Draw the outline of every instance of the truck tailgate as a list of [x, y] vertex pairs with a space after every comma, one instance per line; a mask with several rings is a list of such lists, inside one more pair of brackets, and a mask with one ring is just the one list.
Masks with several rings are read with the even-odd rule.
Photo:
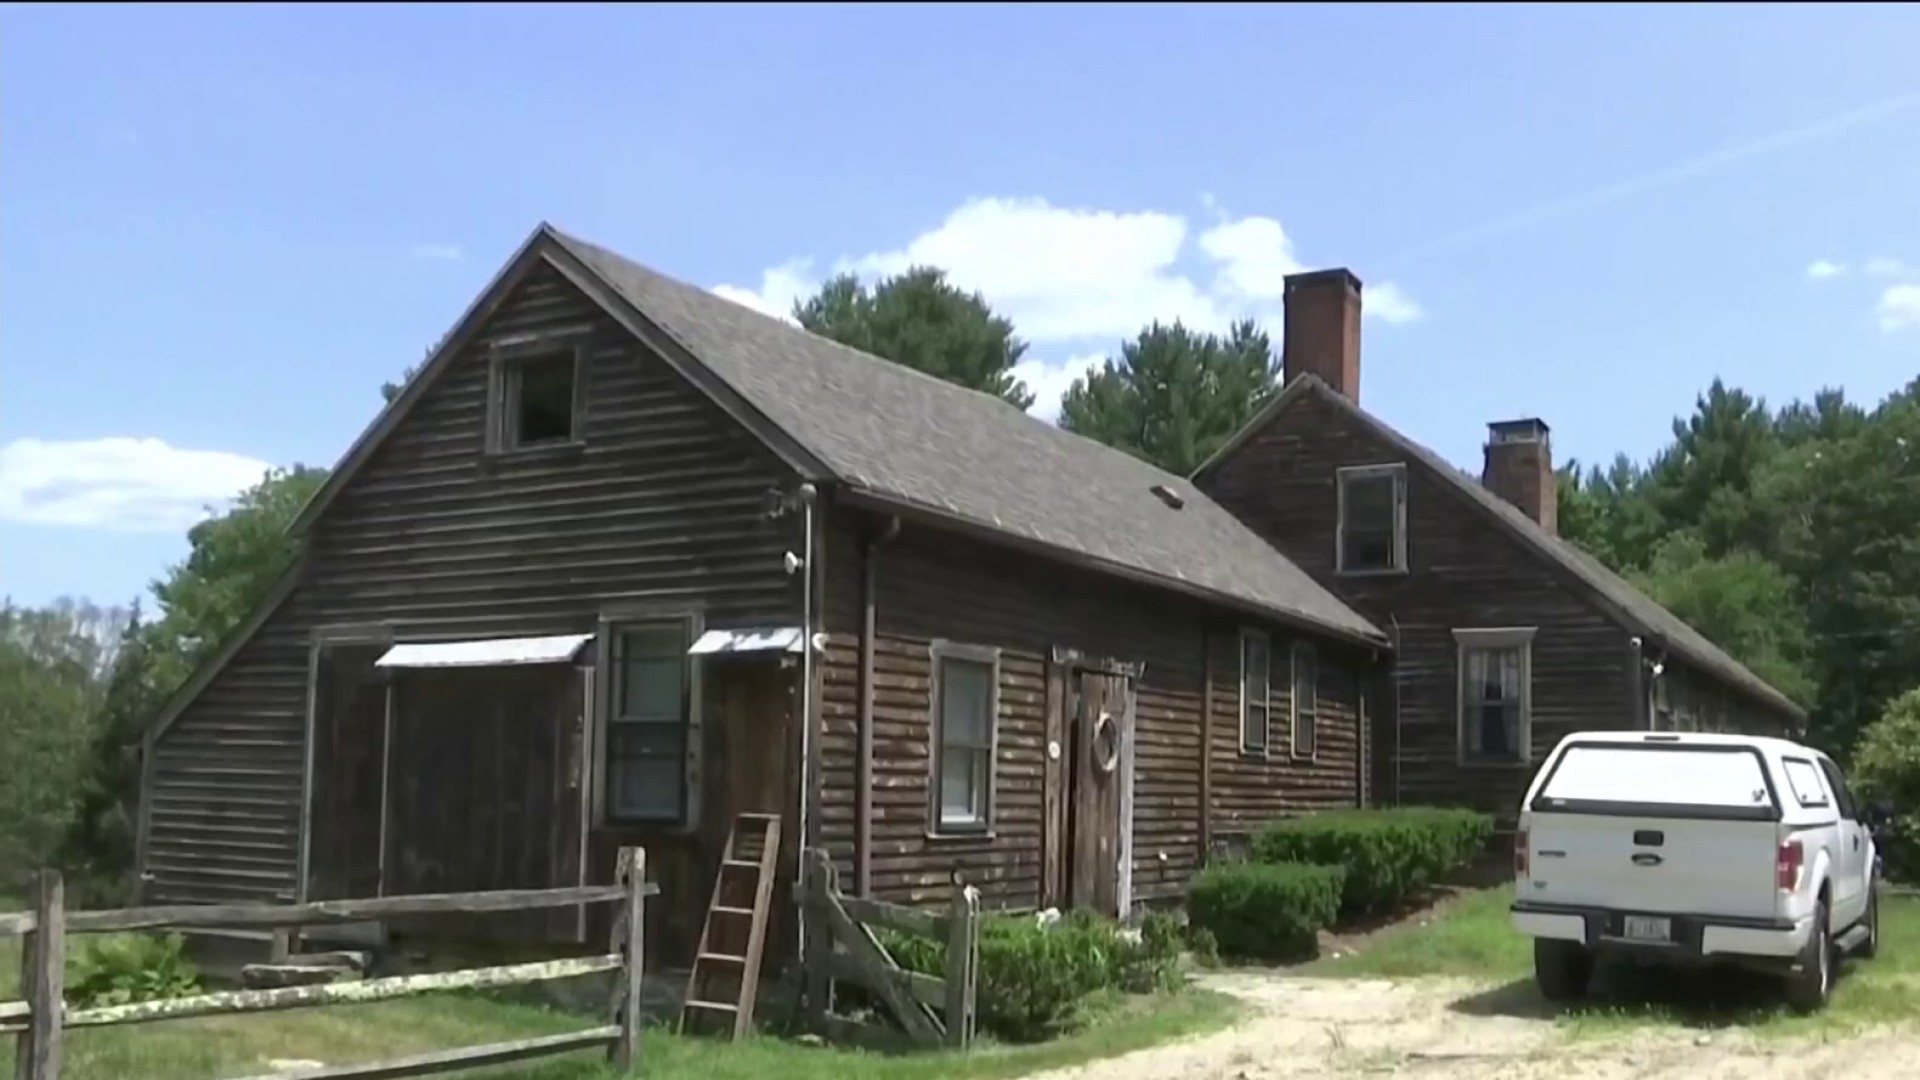
[[1519, 897], [1530, 901], [1646, 912], [1770, 918], [1776, 914], [1777, 824], [1770, 822], [1534, 812], [1527, 844], [1531, 852], [1528, 878], [1519, 885]]

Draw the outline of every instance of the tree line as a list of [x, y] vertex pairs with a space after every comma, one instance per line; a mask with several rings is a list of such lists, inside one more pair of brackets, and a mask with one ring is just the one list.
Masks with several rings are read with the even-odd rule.
[[[1603, 467], [1569, 461], [1558, 470], [1561, 534], [1636, 583], [1811, 712], [1811, 739], [1846, 760], [1864, 731], [1920, 677], [1920, 383], [1919, 379], [1873, 405], [1851, 401], [1837, 388], [1776, 408], [1717, 380], [1698, 396], [1692, 414], [1674, 420], [1672, 441], [1643, 463], [1622, 455]], [[66, 600], [38, 610], [0, 604], [0, 793], [0, 892], [26, 868], [56, 862], [103, 894], [118, 893], [131, 862], [139, 737], [153, 716], [261, 600], [295, 555], [284, 529], [326, 477], [322, 469], [299, 466], [271, 472], [227, 509], [190, 530], [188, 556], [151, 585], [150, 596], [123, 609]], [[1153, 321], [1071, 385], [1062, 400], [1059, 425], [1185, 476], [1276, 394], [1282, 373], [1271, 336], [1249, 319], [1219, 334]], [[810, 331], [1026, 408], [1035, 400], [1014, 370], [1028, 350], [1012, 321], [935, 269], [918, 267], [871, 283], [843, 274], [794, 306], [793, 317]], [[390, 402], [417, 368], [380, 389]]]

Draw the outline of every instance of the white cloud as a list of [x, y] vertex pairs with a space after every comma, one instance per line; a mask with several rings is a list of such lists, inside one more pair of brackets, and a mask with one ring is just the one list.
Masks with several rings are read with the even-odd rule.
[[1906, 283], [1889, 286], [1882, 292], [1877, 308], [1877, 315], [1881, 328], [1888, 332], [1920, 328], [1920, 283]]
[[411, 247], [408, 252], [412, 258], [424, 261], [460, 261], [465, 257], [461, 246], [449, 244], [421, 243]]
[[1882, 256], [1869, 259], [1862, 266], [1863, 272], [1869, 276], [1879, 278], [1896, 277], [1906, 275], [1910, 270], [1903, 261], [1896, 258]]
[[47, 525], [77, 526], [130, 531], [181, 531], [205, 517], [209, 504], [220, 503], [259, 481], [270, 466], [266, 462], [230, 452], [180, 449], [155, 438], [110, 437], [87, 440], [53, 441], [22, 437], [0, 447], [0, 520]]
[[1062, 398], [1074, 381], [1099, 368], [1106, 358], [1103, 354], [1095, 353], [1071, 358], [1062, 364], [1054, 365], [1035, 359], [1024, 359], [1013, 368], [1014, 375], [1022, 381], [1034, 395], [1036, 403], [1028, 410], [1031, 414], [1052, 422], [1058, 419]]
[[1820, 259], [1810, 263], [1806, 269], [1806, 274], [1810, 279], [1821, 280], [1838, 276], [1846, 272], [1846, 266], [1824, 259]]
[[[1196, 235], [1185, 215], [1151, 210], [1119, 211], [1057, 206], [1033, 197], [970, 199], [937, 226], [894, 249], [837, 259], [833, 272], [853, 271], [870, 280], [922, 264], [942, 268], [957, 286], [982, 293], [1038, 351], [1077, 357], [1057, 366], [1036, 357], [1021, 366], [1035, 374], [1021, 374], [1036, 391], [1035, 416], [1056, 417], [1059, 393], [1085, 369], [1085, 346], [1111, 347], [1152, 321], [1180, 321], [1197, 329], [1220, 331], [1236, 318], [1251, 317], [1275, 325], [1280, 319], [1285, 276], [1306, 268], [1279, 220], [1264, 216], [1228, 217], [1203, 196], [1204, 207], [1219, 220]], [[719, 285], [716, 294], [785, 318], [794, 301], [819, 285], [809, 260], [793, 260], [764, 272], [759, 288]], [[1425, 312], [1398, 284], [1386, 281], [1366, 288], [1364, 313], [1390, 325], [1416, 321]]]

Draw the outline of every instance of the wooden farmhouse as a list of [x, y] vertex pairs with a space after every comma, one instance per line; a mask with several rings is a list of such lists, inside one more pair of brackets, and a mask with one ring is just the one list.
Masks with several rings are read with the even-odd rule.
[[[146, 739], [138, 850], [143, 901], [300, 900], [606, 882], [619, 845], [644, 844], [661, 893], [648, 912], [655, 956], [686, 958], [736, 812], [781, 814], [788, 885], [798, 843], [830, 851], [847, 892], [910, 903], [944, 902], [958, 874], [1000, 909], [1080, 905], [1115, 914], [1182, 892], [1206, 851], [1274, 816], [1368, 801], [1371, 721], [1393, 680], [1387, 631], [1329, 592], [1331, 540], [1297, 546], [1257, 500], [1331, 500], [1331, 463], [1295, 490], [1251, 483], [1284, 471], [1260, 451], [1294, 412], [1359, 424], [1319, 392], [1297, 393], [1206, 475], [1204, 487], [1028, 416], [1012, 405], [833, 343], [543, 225], [523, 244], [419, 372], [355, 442], [293, 526], [302, 554], [270, 596], [165, 709]], [[1569, 583], [1565, 610], [1587, 636], [1562, 652], [1562, 624], [1536, 618], [1537, 740], [1588, 712], [1624, 717], [1639, 660]], [[1436, 529], [1479, 525], [1410, 459], [1415, 567], [1440, 566]], [[409, 928], [566, 944], [591, 932], [578, 910]], [[1552, 666], [1605, 636], [1612, 651], [1581, 666], [1611, 698], [1590, 702]], [[1451, 665], [1428, 647], [1428, 622], [1399, 628], [1423, 663]], [[1418, 690], [1405, 707], [1446, 714], [1453, 691]], [[1467, 791], [1435, 774], [1407, 794]], [[1422, 766], [1453, 757], [1408, 738]], [[1511, 515], [1483, 510], [1492, 536]]]

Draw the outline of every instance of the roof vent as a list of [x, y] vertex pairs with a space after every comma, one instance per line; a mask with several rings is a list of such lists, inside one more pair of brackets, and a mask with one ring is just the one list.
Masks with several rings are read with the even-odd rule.
[[1169, 485], [1165, 484], [1156, 484], [1151, 487], [1151, 491], [1164, 503], [1169, 507], [1177, 510], [1182, 508], [1185, 504], [1185, 498]]

